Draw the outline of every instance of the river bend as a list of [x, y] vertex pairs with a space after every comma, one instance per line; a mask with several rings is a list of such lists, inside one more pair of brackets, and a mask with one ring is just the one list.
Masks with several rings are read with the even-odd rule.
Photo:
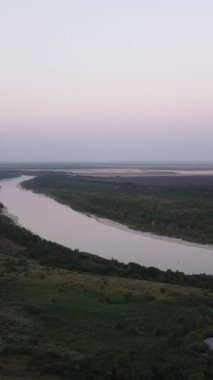
[[28, 176], [22, 176], [18, 178], [0, 181], [0, 200], [7, 209], [9, 215], [17, 218], [18, 223], [41, 237], [51, 241], [56, 242], [70, 248], [92, 253], [109, 259], [113, 258], [126, 263], [132, 261], [147, 266], [154, 266], [164, 270], [170, 269], [182, 271], [186, 273], [202, 273], [213, 274], [213, 247], [201, 245], [192, 244], [175, 239], [170, 239], [158, 237], [154, 235], [133, 231], [122, 225], [101, 219], [94, 218], [75, 211], [69, 207], [59, 203], [47, 196], [34, 193], [21, 187], [21, 182], [28, 179], [33, 178]]

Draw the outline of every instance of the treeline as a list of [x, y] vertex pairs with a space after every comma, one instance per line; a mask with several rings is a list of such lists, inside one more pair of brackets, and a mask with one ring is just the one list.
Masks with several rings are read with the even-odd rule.
[[68, 205], [77, 210], [113, 220], [130, 226], [131, 228], [166, 236], [181, 238], [188, 241], [207, 244], [213, 244], [213, 192], [211, 188], [201, 188], [193, 186], [178, 188], [179, 187], [142, 186], [126, 183], [101, 181], [90, 179], [86, 177], [72, 176], [64, 174], [53, 173], [46, 175], [42, 175], [24, 183], [24, 186], [38, 192], [45, 193]]
[[5, 179], [13, 178], [20, 175], [21, 174], [23, 174], [20, 171], [12, 170], [5, 169], [5, 170], [0, 169], [0, 180]]
[[0, 235], [1, 235], [26, 248], [22, 253], [26, 255], [30, 258], [35, 259], [39, 264], [53, 268], [62, 268], [64, 269], [99, 275], [106, 275], [154, 281], [187, 286], [192, 286], [209, 289], [213, 289], [213, 276], [203, 274], [197, 275], [186, 275], [183, 273], [178, 271], [174, 272], [170, 270], [164, 271], [154, 267], [146, 267], [133, 263], [125, 264], [113, 259], [109, 260], [91, 254], [69, 249], [55, 243], [47, 241], [21, 227], [15, 225], [13, 221], [7, 217], [0, 214]]

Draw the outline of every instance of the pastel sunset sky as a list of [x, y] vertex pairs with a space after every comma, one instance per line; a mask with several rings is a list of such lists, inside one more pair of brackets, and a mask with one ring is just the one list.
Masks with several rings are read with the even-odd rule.
[[97, 161], [130, 160], [134, 161], [153, 160], [213, 160], [213, 0], [208, 0], [0, 0], [0, 161]]

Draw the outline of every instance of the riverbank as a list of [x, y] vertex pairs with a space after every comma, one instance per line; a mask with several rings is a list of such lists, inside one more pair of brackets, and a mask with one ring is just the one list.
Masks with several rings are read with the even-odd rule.
[[30, 189], [54, 197], [54, 199], [70, 206], [76, 210], [90, 214], [95, 215], [100, 218], [108, 219], [125, 225], [136, 230], [161, 236], [165, 236], [195, 243], [213, 245], [213, 225], [212, 221], [213, 209], [213, 194], [211, 189], [206, 188], [188, 187], [179, 189], [175, 187], [168, 188], [162, 187], [143, 187], [128, 183], [113, 182], [74, 176], [70, 176], [63, 174], [52, 173], [52, 174], [39, 176], [23, 184], [26, 189]]
[[[174, 238], [166, 236], [155, 235], [154, 233], [141, 231], [132, 229], [126, 225], [107, 219], [97, 217], [97, 216], [90, 214], [88, 215], [92, 218], [93, 218], [99, 222], [104, 224], [118, 229], [122, 231], [128, 232], [134, 234], [143, 236], [162, 241], [178, 244], [191, 247], [203, 248], [208, 250], [213, 251], [213, 245], [203, 244], [201, 244], [193, 242], [186, 241], [182, 239]], [[83, 213], [87, 216], [88, 214]]]
[[[183, 239], [166, 236], [157, 235], [151, 232], [145, 232], [131, 228], [127, 225], [108, 219], [99, 217], [93, 214], [90, 214], [85, 211], [81, 211], [80, 213], [88, 217], [92, 218], [98, 222], [117, 229], [123, 231], [141, 236], [147, 237], [158, 240], [192, 247], [202, 248], [213, 251], [213, 245], [207, 244], [201, 244], [193, 242], [183, 240]], [[22, 188], [26, 190], [30, 190], [36, 194], [41, 194], [63, 204], [67, 204], [60, 200], [60, 198], [55, 195], [51, 195], [47, 193], [41, 193], [35, 188], [28, 188], [28, 182], [32, 179], [36, 178], [36, 176], [32, 176], [27, 178], [27, 179], [17, 185], [17, 187]], [[12, 215], [6, 214], [15, 219], [17, 218]], [[68, 206], [72, 208], [71, 205]]]
[[95, 274], [105, 274], [129, 278], [142, 279], [153, 281], [165, 282], [175, 284], [179, 284], [189, 286], [193, 285], [209, 289], [213, 288], [213, 277], [205, 274], [199, 274], [189, 275], [179, 272], [167, 271], [163, 271], [157, 268], [151, 267], [147, 267], [131, 262], [128, 265], [113, 259], [108, 260], [99, 256], [79, 251], [78, 249], [69, 249], [58, 244], [45, 240], [22, 227], [14, 223], [11, 219], [0, 213], [0, 222], [1, 234], [5, 237], [23, 246], [27, 246], [30, 250], [32, 258], [36, 259], [42, 265], [52, 265], [63, 269], [76, 270], [83, 272]]

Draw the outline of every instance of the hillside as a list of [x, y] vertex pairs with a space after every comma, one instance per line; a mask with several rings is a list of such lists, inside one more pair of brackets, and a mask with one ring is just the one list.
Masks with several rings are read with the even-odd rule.
[[[96, 273], [92, 274], [94, 262], [90, 255], [86, 258], [79, 253], [69, 250], [54, 244], [46, 242], [18, 227], [5, 217], [0, 216], [0, 288], [1, 352], [0, 373], [1, 379], [79, 379], [128, 380], [142, 379], [147, 380], [162, 379], [212, 379], [213, 363], [211, 352], [202, 340], [212, 334], [213, 316], [212, 289], [203, 290], [195, 287], [174, 285], [139, 279], [116, 277], [116, 270], [110, 269], [111, 274], [98, 274], [100, 262], [107, 262], [107, 260], [96, 258]], [[79, 255], [79, 262], [87, 260], [88, 266], [90, 259], [92, 264], [86, 268], [83, 264], [78, 269], [69, 269], [69, 259], [63, 259], [68, 254], [73, 265], [75, 256]]]

